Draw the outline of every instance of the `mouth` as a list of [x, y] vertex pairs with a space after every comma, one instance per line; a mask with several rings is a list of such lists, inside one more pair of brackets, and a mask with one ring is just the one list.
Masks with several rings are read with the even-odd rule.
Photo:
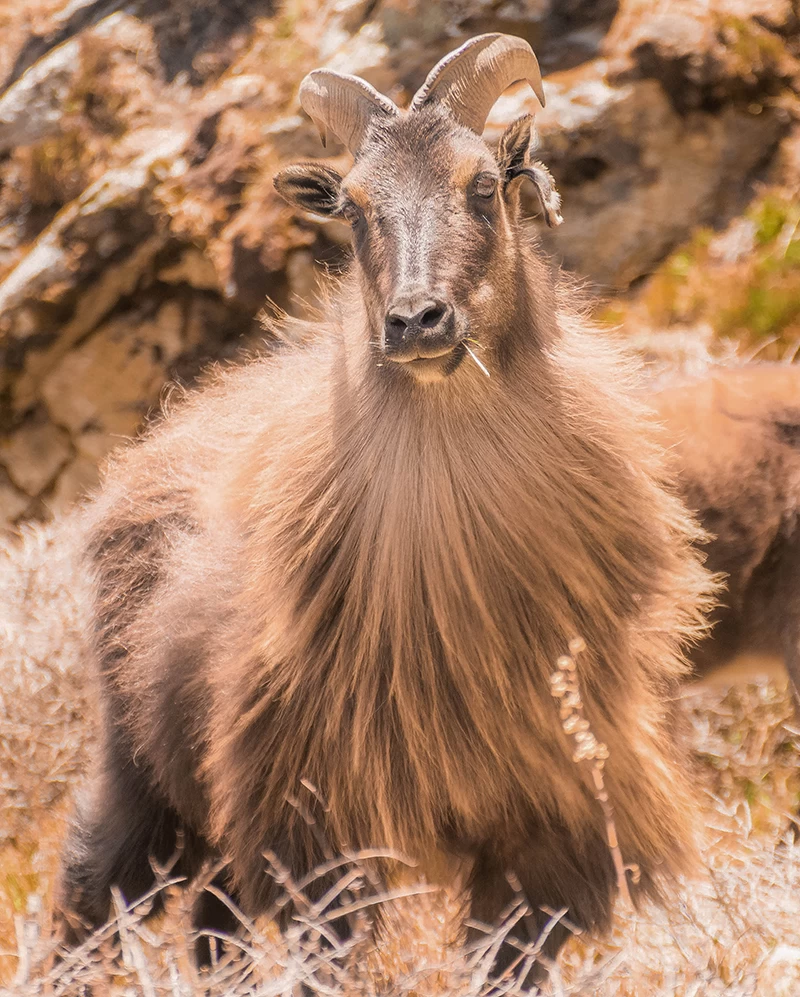
[[440, 380], [453, 374], [460, 365], [466, 355], [466, 344], [462, 339], [452, 347], [432, 355], [402, 358], [396, 358], [396, 362], [400, 364], [417, 378], [422, 381]]

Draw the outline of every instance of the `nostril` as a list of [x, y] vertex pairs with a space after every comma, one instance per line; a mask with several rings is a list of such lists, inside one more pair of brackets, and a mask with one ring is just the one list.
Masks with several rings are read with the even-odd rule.
[[407, 320], [397, 315], [389, 315], [386, 320], [386, 327], [391, 331], [398, 334], [402, 334], [406, 329], [409, 324]]
[[439, 324], [445, 313], [445, 308], [440, 305], [428, 308], [424, 311], [420, 317], [419, 322], [420, 326], [427, 329], [432, 328]]

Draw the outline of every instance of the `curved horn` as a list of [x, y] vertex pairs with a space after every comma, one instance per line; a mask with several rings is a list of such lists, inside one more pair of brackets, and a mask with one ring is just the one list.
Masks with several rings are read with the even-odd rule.
[[543, 108], [545, 101], [540, 71], [536, 57], [528, 43], [520, 37], [498, 33], [491, 33], [474, 37], [445, 57], [433, 68], [412, 101], [411, 111], [430, 103], [441, 102], [447, 105], [457, 120], [480, 135], [492, 106], [503, 92], [515, 82], [527, 79]]
[[299, 92], [300, 104], [313, 120], [320, 133], [323, 146], [327, 144], [328, 131], [334, 133], [355, 156], [359, 149], [373, 115], [393, 116], [399, 114], [398, 108], [391, 100], [379, 93], [365, 81], [357, 77], [322, 69], [310, 72], [302, 82]]

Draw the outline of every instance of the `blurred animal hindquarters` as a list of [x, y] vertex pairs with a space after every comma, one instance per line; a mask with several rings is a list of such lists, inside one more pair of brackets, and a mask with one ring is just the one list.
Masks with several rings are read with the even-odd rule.
[[[281, 194], [298, 206], [350, 222], [355, 258], [322, 326], [296, 346], [217, 375], [139, 443], [117, 454], [80, 527], [86, 569], [94, 579], [92, 646], [102, 691], [103, 719], [94, 793], [66, 854], [59, 905], [72, 943], [105, 918], [112, 885], [131, 901], [152, 883], [151, 857], [162, 862], [179, 833], [194, 845], [182, 860], [189, 878], [204, 857], [229, 859], [229, 889], [248, 918], [273, 910], [282, 888], [265, 870], [266, 853], [298, 883], [328, 855], [381, 846], [427, 862], [441, 851], [472, 866], [472, 916], [494, 924], [518, 886], [532, 907], [498, 952], [497, 969], [510, 969], [556, 909], [580, 927], [607, 928], [618, 888], [602, 813], [561, 726], [548, 684], [556, 661], [577, 634], [587, 643], [578, 674], [591, 727], [611, 751], [606, 771], [623, 855], [642, 872], [637, 892], [657, 899], [693, 861], [693, 796], [671, 704], [686, 673], [685, 646], [700, 636], [713, 585], [693, 545], [700, 533], [678, 498], [650, 415], [636, 400], [636, 375], [572, 310], [546, 259], [520, 233], [519, 183], [532, 178], [549, 222], [558, 222], [558, 200], [545, 169], [530, 161], [531, 117], [512, 122], [494, 155], [479, 136], [490, 106], [507, 85], [526, 78], [543, 100], [536, 58], [522, 39], [484, 34], [435, 66], [406, 114], [359, 79], [318, 70], [304, 81], [300, 100], [323, 132], [333, 131], [356, 156], [346, 178], [319, 162], [290, 167], [275, 179]], [[320, 903], [336, 884], [333, 872], [308, 888]], [[547, 953], [556, 951], [564, 933], [555, 931]]]
[[665, 440], [675, 455], [679, 484], [689, 508], [695, 513], [711, 538], [704, 546], [708, 568], [726, 578], [709, 636], [694, 649], [692, 659], [697, 678], [723, 680], [726, 674], [736, 679], [774, 674], [776, 663], [784, 662], [797, 712], [800, 716], [800, 367], [773, 363], [742, 365], [713, 366], [699, 378], [667, 383], [651, 396], [665, 430]]

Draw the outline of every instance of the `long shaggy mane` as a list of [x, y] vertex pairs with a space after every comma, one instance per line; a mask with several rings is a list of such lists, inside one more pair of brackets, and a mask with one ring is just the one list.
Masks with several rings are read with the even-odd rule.
[[287, 329], [282, 351], [215, 375], [202, 391], [188, 396], [148, 439], [117, 456], [84, 522], [96, 585], [96, 646], [105, 680], [107, 712], [172, 808], [228, 857], [244, 907], [263, 908], [276, 886], [263, 872], [263, 853], [271, 850], [299, 873], [325, 849], [389, 846], [426, 861], [438, 850], [465, 857], [489, 849], [499, 865], [523, 861], [539, 870], [534, 901], [567, 906], [581, 923], [605, 925], [616, 888], [600, 809], [565, 736], [548, 685], [555, 661], [575, 635], [586, 641], [578, 673], [588, 718], [611, 752], [606, 772], [623, 855], [641, 868], [641, 890], [652, 893], [691, 862], [694, 806], [672, 705], [687, 667], [683, 652], [700, 633], [713, 585], [694, 547], [700, 532], [678, 499], [651, 414], [636, 400], [636, 371], [582, 319], [560, 307], [552, 334], [509, 358], [484, 354], [491, 378], [472, 367], [431, 390], [376, 370], [353, 278], [344, 283], [325, 327]]

